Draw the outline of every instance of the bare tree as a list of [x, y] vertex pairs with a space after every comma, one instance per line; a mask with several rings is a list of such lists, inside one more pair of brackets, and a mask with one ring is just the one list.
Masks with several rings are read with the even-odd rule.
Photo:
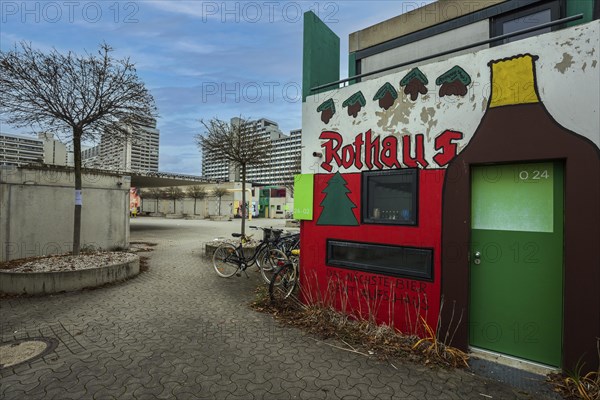
[[116, 139], [126, 137], [131, 134], [132, 128], [138, 125], [151, 125], [156, 115], [154, 99], [138, 77], [134, 65], [128, 58], [117, 60], [111, 56], [112, 48], [106, 44], [102, 44], [96, 54], [87, 53], [81, 56], [72, 53], [62, 54], [55, 49], [47, 53], [35, 50], [27, 43], [21, 42], [20, 46], [9, 52], [0, 51], [0, 108], [5, 115], [6, 122], [17, 127], [66, 132], [72, 139], [74, 153], [75, 195], [73, 238], [73, 254], [79, 254], [80, 248], [81, 216], [82, 203], [81, 196], [82, 183], [81, 172], [81, 141], [97, 139], [99, 134], [106, 134]]
[[292, 164], [281, 171], [280, 180], [280, 184], [286, 188], [290, 194], [293, 199], [294, 195], [294, 178], [296, 175], [301, 173], [301, 152], [293, 156]]
[[166, 188], [163, 192], [163, 194], [165, 198], [173, 200], [173, 206], [174, 204], [173, 212], [175, 215], [176, 211], [176, 201], [182, 198], [186, 195], [185, 194], [181, 188], [174, 186], [173, 186]]
[[228, 190], [224, 188], [216, 187], [212, 192], [212, 194], [213, 196], [218, 198], [218, 214], [220, 217], [221, 213], [221, 201], [223, 196], [228, 193]]
[[188, 187], [186, 192], [188, 196], [192, 197], [194, 200], [194, 215], [196, 215], [196, 210], [197, 200], [201, 200], [205, 198], [207, 196], [207, 192], [205, 186], [195, 185], [190, 187]]
[[204, 135], [200, 134], [196, 136], [197, 143], [202, 152], [207, 152], [215, 160], [227, 161], [235, 166], [240, 168], [240, 172], [242, 184], [242, 200], [241, 204], [242, 210], [241, 233], [245, 235], [246, 205], [246, 182], [247, 170], [249, 166], [263, 164], [270, 158], [270, 142], [265, 138], [257, 134], [255, 123], [241, 118], [235, 118], [230, 123], [214, 118], [207, 122], [203, 120], [200, 121], [205, 130]]
[[155, 212], [158, 213], [159, 211], [159, 200], [162, 196], [163, 195], [162, 191], [158, 188], [151, 188], [142, 192], [142, 196], [144, 196], [150, 199], [155, 199], [156, 203], [155, 204]]

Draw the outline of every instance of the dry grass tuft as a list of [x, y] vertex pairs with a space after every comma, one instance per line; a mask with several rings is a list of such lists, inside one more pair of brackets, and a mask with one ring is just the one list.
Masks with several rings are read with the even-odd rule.
[[[598, 370], [589, 372], [586, 374], [582, 374], [584, 364], [578, 363], [573, 371], [568, 371], [562, 374], [553, 374], [549, 375], [548, 380], [554, 387], [555, 392], [560, 393], [565, 399], [600, 400], [600, 365]], [[600, 338], [597, 338], [597, 342], [598, 356], [600, 361]]]
[[[333, 339], [344, 343], [343, 347], [333, 346], [344, 350], [368, 356], [374, 355], [381, 359], [400, 358], [427, 365], [434, 365], [446, 367], [468, 367], [468, 358], [467, 354], [440, 341], [437, 334], [427, 325], [425, 318], [421, 317], [421, 321], [415, 324], [415, 329], [427, 332], [427, 336], [421, 340], [417, 335], [403, 334], [390, 325], [376, 323], [373, 313], [377, 308], [369, 309], [366, 317], [359, 317], [360, 313], [341, 312], [332, 307], [333, 299], [327, 294], [333, 292], [329, 290], [324, 293], [309, 291], [304, 292], [305, 298], [312, 296], [312, 300], [308, 299], [308, 304], [302, 304], [298, 299], [272, 304], [269, 298], [268, 289], [262, 284], [256, 290], [255, 300], [251, 303], [251, 307], [257, 311], [270, 313], [281, 323], [299, 328], [322, 339]], [[445, 335], [446, 339], [451, 335]]]

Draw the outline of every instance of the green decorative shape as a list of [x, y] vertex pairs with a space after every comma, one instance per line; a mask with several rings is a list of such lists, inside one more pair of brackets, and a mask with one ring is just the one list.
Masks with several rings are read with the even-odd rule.
[[326, 110], [331, 109], [333, 114], [335, 114], [336, 110], [334, 101], [332, 100], [334, 99], [328, 99], [328, 100], [324, 102], [317, 108], [317, 112], [321, 112]]
[[299, 174], [294, 176], [294, 208], [293, 212], [295, 220], [312, 220], [313, 218], [314, 181], [314, 174]]
[[385, 93], [389, 93], [393, 96], [392, 97], [394, 100], [398, 98], [398, 94], [394, 87], [388, 82], [387, 82], [378, 90], [373, 99], [374, 101], [378, 100], [382, 98], [387, 94]]
[[361, 91], [358, 91], [343, 102], [342, 106], [345, 108], [345, 107], [350, 106], [358, 102], [363, 108], [366, 104], [366, 100], [364, 96]]
[[409, 84], [411, 80], [416, 79], [420, 81], [425, 85], [426, 85], [428, 84], [428, 80], [426, 76], [417, 68], [413, 68], [408, 74], [404, 76], [400, 82], [400, 86], [405, 86]]
[[340, 79], [340, 39], [315, 13], [311, 11], [304, 12], [303, 37], [303, 58], [302, 81], [302, 101], [306, 102], [306, 97], [331, 90], [335, 87], [327, 87], [313, 92], [311, 88], [328, 83], [336, 81]]
[[468, 86], [471, 82], [471, 78], [468, 73], [458, 66], [455, 66], [449, 70], [436, 79], [436, 85], [441, 85], [445, 83], [451, 83], [457, 81], [461, 82], [463, 85]]
[[326, 195], [320, 205], [323, 209], [316, 225], [351, 226], [358, 226], [359, 224], [352, 210], [357, 206], [346, 196], [350, 191], [347, 187], [347, 182], [338, 171], [328, 182], [327, 187], [321, 192]]

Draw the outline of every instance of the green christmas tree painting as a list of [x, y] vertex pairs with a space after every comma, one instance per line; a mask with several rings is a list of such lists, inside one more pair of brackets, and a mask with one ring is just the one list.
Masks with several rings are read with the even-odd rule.
[[323, 209], [316, 225], [352, 226], [359, 225], [357, 220], [352, 210], [357, 206], [351, 201], [347, 195], [350, 191], [347, 187], [347, 182], [338, 171], [328, 182], [327, 187], [321, 192], [326, 195], [320, 205], [324, 208]]

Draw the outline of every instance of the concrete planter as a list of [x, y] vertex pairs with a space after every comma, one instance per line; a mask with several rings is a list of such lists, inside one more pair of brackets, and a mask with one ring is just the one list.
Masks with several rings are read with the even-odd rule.
[[187, 220], [201, 220], [205, 219], [205, 217], [199, 214], [189, 214], [185, 216], [186, 221]]
[[[211, 258], [212, 258], [213, 254], [217, 247], [224, 243], [219, 241], [213, 241], [215, 242], [206, 243], [205, 246], [205, 256]], [[246, 257], [250, 257], [254, 252], [256, 248], [256, 245], [252, 244], [254, 245], [250, 245], [244, 246], [244, 256]], [[235, 247], [238, 244], [234, 244]]]
[[213, 215], [208, 218], [213, 221], [226, 221], [231, 220], [231, 217], [229, 216], [225, 216]]
[[166, 214], [166, 218], [169, 219], [182, 219], [184, 218], [184, 214], [178, 213], [176, 214]]
[[129, 278], [139, 274], [140, 267], [139, 262], [139, 256], [136, 255], [135, 259], [129, 262], [113, 264], [96, 268], [86, 269], [71, 271], [49, 272], [20, 272], [0, 271], [0, 293], [5, 294], [48, 294], [69, 291], [74, 291], [86, 288], [95, 287]]
[[285, 227], [292, 227], [299, 228], [300, 226], [300, 221], [296, 220], [286, 220], [285, 225]]

